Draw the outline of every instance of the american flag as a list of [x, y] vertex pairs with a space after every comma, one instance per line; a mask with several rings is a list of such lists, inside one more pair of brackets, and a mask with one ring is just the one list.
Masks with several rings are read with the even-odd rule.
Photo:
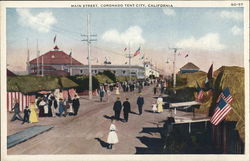
[[198, 94], [197, 99], [199, 102], [202, 101], [204, 94], [203, 95], [203, 90], [201, 88]]
[[135, 52], [133, 56], [138, 56], [136, 55], [140, 54], [140, 47], [139, 47], [136, 52]]
[[232, 109], [230, 105], [222, 98], [218, 101], [220, 102], [218, 103], [214, 113], [211, 119], [210, 120], [211, 123], [215, 125], [218, 125], [226, 116], [231, 110]]
[[224, 89], [223, 91], [219, 96], [217, 100], [217, 104], [219, 102], [222, 97], [229, 105], [231, 103], [233, 99], [230, 93], [229, 88]]

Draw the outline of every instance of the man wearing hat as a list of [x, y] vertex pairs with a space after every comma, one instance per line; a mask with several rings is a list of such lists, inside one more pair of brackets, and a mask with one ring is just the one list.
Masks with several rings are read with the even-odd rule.
[[19, 102], [16, 98], [15, 100], [15, 104], [13, 108], [10, 110], [14, 111], [14, 114], [11, 120], [12, 121], [18, 120], [22, 121], [23, 119], [20, 115]]
[[142, 113], [142, 109], [144, 102], [144, 98], [142, 97], [142, 93], [140, 93], [138, 98], [137, 99], [138, 111], [139, 109], [139, 115], [143, 114]]
[[117, 97], [117, 99], [115, 103], [114, 102], [113, 110], [115, 114], [115, 118], [116, 120], [120, 120], [120, 113], [122, 108], [122, 104], [120, 100], [120, 97]]

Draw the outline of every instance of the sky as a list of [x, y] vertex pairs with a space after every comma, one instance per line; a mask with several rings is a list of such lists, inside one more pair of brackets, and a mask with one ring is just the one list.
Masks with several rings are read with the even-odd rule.
[[[87, 45], [84, 39], [81, 35], [87, 33], [87, 14], [90, 14], [90, 18], [91, 34], [97, 34], [97, 41], [91, 43], [92, 64], [103, 64], [106, 58], [114, 64], [125, 64], [128, 60], [125, 55], [129, 53], [129, 50], [124, 51], [124, 48], [129, 48], [132, 55], [140, 46], [141, 50], [141, 54], [132, 58], [132, 64], [142, 65], [142, 56], [144, 55], [145, 60], [150, 60], [156, 66], [161, 69], [166, 73], [172, 73], [173, 50], [168, 49], [176, 47], [181, 49], [177, 51], [176, 62], [177, 71], [188, 62], [192, 62], [198, 66], [202, 70], [207, 72], [213, 62], [215, 69], [223, 65], [232, 66], [244, 66], [244, 36], [243, 8], [196, 8], [184, 7], [182, 8], [93, 8], [89, 9], [81, 8], [7, 8], [6, 14], [7, 44], [7, 67], [13, 71], [24, 71], [27, 57], [27, 38], [30, 52], [30, 60], [36, 57], [37, 40], [40, 53], [43, 54], [53, 49], [54, 45], [58, 45], [59, 49], [69, 54], [72, 49], [72, 56], [84, 64], [87, 64]], [[56, 34], [56, 43], [52, 42]]]

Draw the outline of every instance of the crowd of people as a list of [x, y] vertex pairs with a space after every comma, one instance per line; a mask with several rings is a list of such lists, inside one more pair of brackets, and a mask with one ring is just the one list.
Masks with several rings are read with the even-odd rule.
[[72, 97], [68, 94], [67, 98], [63, 95], [62, 90], [56, 90], [52, 92], [48, 92], [47, 94], [37, 94], [35, 99], [31, 99], [30, 102], [29, 106], [30, 107], [26, 106], [23, 112], [23, 118], [20, 114], [19, 104], [19, 100], [15, 99], [14, 105], [12, 109], [13, 112], [14, 110], [14, 114], [11, 120], [12, 121], [18, 120], [22, 121], [22, 125], [26, 122], [28, 123], [32, 123], [39, 122], [39, 117], [59, 117], [63, 116], [65, 117], [69, 115], [70, 116], [75, 116], [79, 113], [78, 112], [80, 106], [79, 97], [76, 92]]

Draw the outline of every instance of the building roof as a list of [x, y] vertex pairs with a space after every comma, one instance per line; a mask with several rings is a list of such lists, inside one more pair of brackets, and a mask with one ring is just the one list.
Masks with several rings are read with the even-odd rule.
[[7, 76], [16, 76], [16, 74], [15, 74], [11, 71], [8, 69], [7, 70]]
[[[59, 65], [64, 64], [71, 65], [71, 56], [62, 51], [59, 51], [57, 46], [55, 46], [54, 49], [54, 51], [50, 51], [40, 56], [39, 57], [39, 64], [41, 64], [42, 62], [42, 56], [43, 58], [43, 63], [45, 64], [55, 65]], [[72, 65], [84, 65], [78, 61], [72, 57]], [[37, 64], [37, 58], [34, 59], [29, 62], [31, 64]]]
[[199, 70], [200, 68], [193, 64], [194, 63], [189, 62], [188, 63], [184, 65], [184, 66], [179, 69], [181, 70]]

